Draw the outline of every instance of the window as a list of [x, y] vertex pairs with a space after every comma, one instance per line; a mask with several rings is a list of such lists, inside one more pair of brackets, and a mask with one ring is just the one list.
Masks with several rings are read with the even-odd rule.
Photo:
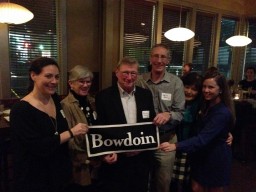
[[249, 44], [246, 49], [246, 55], [245, 64], [244, 68], [246, 68], [250, 66], [252, 66], [256, 67], [256, 32], [255, 34], [256, 28], [256, 20], [255, 18], [253, 19], [249, 19], [249, 32], [248, 37], [252, 39], [252, 43]]
[[171, 41], [164, 36], [165, 32], [172, 28], [178, 27], [180, 23], [180, 19], [181, 19], [181, 27], [186, 27], [187, 10], [182, 9], [181, 16], [180, 18], [180, 9], [181, 8], [169, 7], [164, 7], [163, 12], [162, 36], [161, 41], [162, 43], [167, 45], [169, 48], [171, 52], [171, 60], [169, 65], [166, 70], [176, 75], [181, 75], [181, 71], [183, 63], [184, 51], [184, 42], [179, 42]]
[[221, 25], [221, 29], [219, 46], [218, 59], [218, 66], [217, 66], [220, 72], [226, 76], [228, 78], [230, 78], [231, 74], [230, 73], [232, 58], [232, 48], [225, 42], [227, 39], [235, 34], [235, 29], [237, 21], [235, 19], [223, 18], [222, 17]]
[[44, 56], [51, 57], [57, 60], [57, 48], [56, 25], [56, 9], [55, 0], [35, 0], [37, 1], [29, 0], [13, 0], [12, 3], [16, 3], [21, 5], [29, 9], [34, 14], [34, 18], [30, 21], [24, 24], [16, 25], [9, 25], [9, 34], [10, 56], [11, 85], [11, 90], [13, 94], [13, 97], [18, 96], [23, 96], [27, 94], [28, 82], [28, 76], [29, 62], [37, 57]]
[[213, 33], [215, 16], [209, 14], [198, 12], [197, 11], [196, 18], [195, 35], [193, 49], [194, 47], [193, 54], [193, 62], [192, 60], [193, 66], [193, 71], [203, 74], [207, 69], [210, 63], [211, 63], [210, 59], [211, 57], [212, 37]]
[[139, 73], [147, 72], [149, 64], [149, 56], [150, 52], [153, 33], [155, 23], [155, 3], [148, 2], [144, 1], [129, 0], [125, 0], [124, 3], [125, 8], [124, 9], [124, 37], [123, 35], [124, 45], [123, 50], [124, 56], [130, 56], [135, 58], [139, 61], [140, 67]]

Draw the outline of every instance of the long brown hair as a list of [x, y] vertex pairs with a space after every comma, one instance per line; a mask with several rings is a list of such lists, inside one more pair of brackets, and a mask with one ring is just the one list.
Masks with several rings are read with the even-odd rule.
[[[220, 95], [221, 102], [223, 102], [227, 107], [230, 111], [232, 115], [233, 119], [233, 123], [235, 123], [235, 114], [234, 101], [233, 103], [231, 92], [230, 92], [228, 84], [226, 79], [224, 75], [223, 75], [217, 71], [212, 71], [214, 72], [210, 72], [206, 73], [205, 78], [204, 76], [203, 82], [207, 79], [214, 78], [221, 91], [219, 97]], [[208, 103], [207, 102], [205, 106], [204, 104], [204, 108], [205, 110], [208, 106]]]

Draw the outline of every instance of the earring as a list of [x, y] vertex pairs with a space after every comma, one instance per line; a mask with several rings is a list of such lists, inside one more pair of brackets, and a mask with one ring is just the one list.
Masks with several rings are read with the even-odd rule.
[[219, 93], [220, 94], [222, 94], [221, 90]]

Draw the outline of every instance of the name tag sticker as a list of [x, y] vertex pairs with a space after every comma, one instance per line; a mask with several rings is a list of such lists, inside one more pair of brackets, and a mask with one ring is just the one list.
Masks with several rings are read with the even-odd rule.
[[162, 93], [161, 98], [162, 100], [171, 101], [171, 97], [172, 95], [168, 93]]
[[142, 115], [143, 119], [149, 118], [149, 113], [150, 115], [149, 111], [142, 111]]

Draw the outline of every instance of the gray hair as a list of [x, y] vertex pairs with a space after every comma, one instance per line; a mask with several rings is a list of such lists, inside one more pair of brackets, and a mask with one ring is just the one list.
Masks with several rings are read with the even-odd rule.
[[82, 78], [86, 78], [88, 77], [92, 79], [93, 79], [93, 73], [86, 67], [81, 65], [77, 65], [71, 69], [68, 73], [69, 77], [69, 81], [75, 81]]
[[128, 65], [137, 65], [139, 68], [139, 64], [137, 60], [137, 59], [130, 57], [126, 56], [121, 59], [120, 60], [118, 63], [117, 68], [118, 70], [120, 67], [120, 66], [125, 64]]
[[152, 53], [154, 49], [154, 48], [158, 48], [159, 47], [163, 48], [167, 50], [167, 55], [169, 59], [170, 59], [172, 55], [170, 50], [167, 45], [160, 43], [159, 44], [155, 44], [151, 49], [151, 53], [150, 53], [152, 57]]

